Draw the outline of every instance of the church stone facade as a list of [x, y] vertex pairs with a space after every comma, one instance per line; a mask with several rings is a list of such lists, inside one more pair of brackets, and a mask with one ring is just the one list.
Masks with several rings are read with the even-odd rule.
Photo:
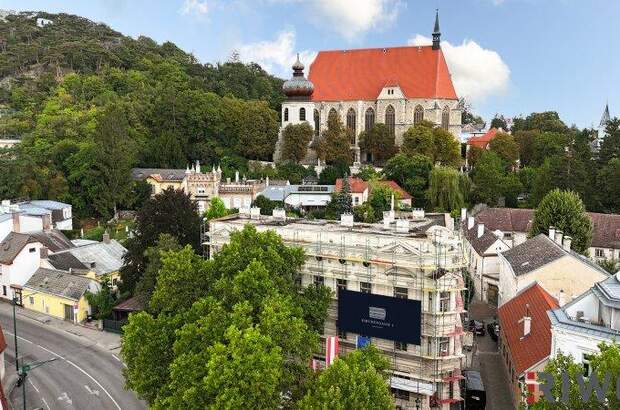
[[[354, 138], [351, 142], [351, 148], [355, 153], [355, 162], [370, 162], [372, 157], [359, 149], [359, 134], [377, 123], [385, 123], [392, 132], [397, 145], [401, 146], [404, 132], [410, 127], [423, 120], [428, 120], [447, 130], [457, 138], [460, 136], [462, 107], [459, 103], [440, 44], [439, 21], [436, 17], [432, 46], [418, 46], [349, 50], [321, 51], [310, 66], [308, 80], [304, 76], [304, 67], [299, 60], [293, 65], [294, 76], [282, 86], [287, 99], [282, 105], [282, 129], [288, 125], [308, 122], [315, 131], [315, 140], [319, 138], [322, 131], [326, 129], [329, 115], [338, 115], [344, 125], [353, 131]], [[310, 148], [305, 162], [312, 163], [316, 162], [316, 155]], [[281, 138], [277, 143], [274, 161], [280, 160]]]

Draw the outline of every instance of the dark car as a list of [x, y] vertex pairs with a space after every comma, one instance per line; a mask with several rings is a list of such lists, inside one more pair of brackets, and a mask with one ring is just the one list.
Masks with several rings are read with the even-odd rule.
[[470, 320], [468, 326], [468, 330], [472, 332], [476, 335], [483, 336], [485, 335], [485, 331], [484, 322], [479, 321], [475, 320], [471, 319], [473, 320]]
[[463, 386], [465, 389], [465, 400], [463, 404], [465, 409], [469, 410], [476, 409], [486, 409], [486, 394], [480, 372], [473, 370], [465, 370], [463, 373], [464, 378], [463, 382]]
[[491, 323], [487, 324], [487, 330], [491, 339], [492, 339], [497, 342], [498, 341], [499, 333], [499, 325], [496, 321]]

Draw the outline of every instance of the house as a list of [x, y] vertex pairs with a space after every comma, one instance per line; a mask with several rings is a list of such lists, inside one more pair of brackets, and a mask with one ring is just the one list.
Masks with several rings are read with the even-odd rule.
[[36, 311], [76, 323], [84, 322], [91, 312], [91, 308], [85, 296], [86, 292], [97, 293], [100, 289], [100, 285], [92, 279], [52, 269], [38, 268], [23, 287], [23, 306], [28, 309]]
[[[0, 217], [10, 215], [19, 214], [19, 221], [13, 219], [12, 230], [18, 232], [23, 232], [46, 229], [50, 227], [60, 230], [73, 230], [72, 217], [72, 205], [56, 201], [46, 200], [36, 200], [13, 203], [9, 200], [3, 200], [0, 205]], [[0, 228], [0, 239], [2, 239], [2, 231], [6, 232], [5, 228]]]
[[334, 191], [334, 185], [291, 185], [275, 186], [269, 185], [259, 194], [273, 201], [283, 202], [284, 204], [297, 209], [309, 209], [325, 207], [331, 200], [331, 196]]
[[598, 345], [603, 342], [610, 343], [620, 341], [620, 274], [616, 273], [605, 280], [596, 284], [577, 298], [563, 306], [548, 312], [551, 325], [552, 340], [551, 347], [551, 356], [555, 358], [560, 352], [566, 355], [571, 355], [577, 363], [582, 363], [585, 375], [588, 376], [592, 371], [589, 361], [592, 355], [599, 352]]
[[501, 131], [496, 128], [490, 128], [487, 132], [481, 135], [475, 135], [468, 139], [467, 144], [468, 148], [471, 147], [476, 147], [485, 150], [489, 148], [489, 144], [491, 140], [495, 138], [496, 134]]
[[31, 208], [29, 213], [17, 204], [13, 204], [8, 200], [3, 200], [0, 204], [0, 242], [11, 232], [24, 233], [50, 229], [52, 225], [52, 219], [51, 214], [48, 210], [44, 210], [37, 208], [35, 213]]
[[[380, 180], [375, 182], [375, 186], [386, 187], [390, 189], [395, 192], [396, 196], [401, 207], [411, 208], [412, 204], [412, 199], [411, 195], [398, 185], [395, 181], [389, 180]], [[372, 195], [372, 189], [371, 192]]]
[[566, 301], [574, 299], [588, 289], [595, 283], [604, 280], [609, 276], [607, 272], [591, 260], [571, 250], [571, 237], [563, 237], [562, 233], [551, 228], [548, 235], [540, 234], [515, 247], [500, 254], [500, 263], [499, 276], [500, 280], [499, 293], [499, 306], [509, 301], [520, 291], [532, 283], [537, 282], [542, 286], [563, 305]]
[[[535, 282], [525, 287], [513, 298], [499, 308], [497, 314], [500, 327], [499, 351], [508, 374], [514, 406], [518, 408], [523, 399], [523, 394], [525, 387], [525, 380], [528, 373], [542, 371], [550, 357], [551, 347], [551, 326], [547, 312], [558, 307], [558, 301], [539, 284]], [[532, 404], [537, 398], [537, 392], [532, 392], [533, 396], [526, 400], [528, 405]]]
[[29, 201], [17, 203], [20, 209], [27, 213], [35, 214], [40, 210], [47, 210], [51, 216], [51, 220], [53, 228], [64, 231], [73, 230], [72, 215], [72, 205], [57, 201], [49, 200], [33, 200]]
[[[351, 193], [352, 200], [353, 206], [357, 206], [363, 204], [368, 200], [369, 196], [370, 187], [367, 181], [356, 177], [350, 176], [347, 177]], [[340, 192], [343, 186], [344, 180], [343, 178], [338, 178], [335, 182], [335, 191]]]
[[[486, 208], [475, 214], [476, 223], [482, 223], [489, 229], [501, 233], [502, 239], [512, 247], [520, 244], [526, 241], [534, 219], [534, 209], [507, 208]], [[588, 252], [590, 257], [597, 261], [602, 260], [620, 259], [620, 214], [607, 214], [587, 212], [593, 224], [592, 242]]]
[[27, 233], [10, 232], [0, 244], [0, 284], [1, 288], [0, 297], [11, 301], [16, 296], [19, 305], [22, 301], [21, 288], [39, 267], [51, 267], [47, 260], [49, 254], [75, 247], [59, 230], [50, 230]]
[[477, 298], [494, 306], [498, 305], [499, 285], [499, 254], [511, 248], [502, 239], [493, 232], [486, 228], [482, 223], [475, 225], [473, 216], [467, 217], [467, 224], [463, 226], [465, 251], [468, 256], [469, 264], [469, 272], [474, 282], [475, 294]]
[[[395, 404], [401, 408], [415, 408], [416, 401], [422, 410], [434, 407], [446, 410], [462, 400], [459, 387], [464, 360], [462, 314], [464, 310], [462, 293], [465, 289], [462, 274], [466, 261], [460, 235], [445, 226], [445, 221], [451, 219], [449, 214], [431, 215], [420, 213], [413, 219], [394, 219], [393, 212], [387, 211], [383, 223], [355, 223], [351, 214], [343, 214], [340, 221], [316, 220], [289, 218], [275, 210], [272, 216], [261, 215], [258, 208], [248, 215], [239, 214], [209, 221], [209, 235], [210, 255], [216, 254], [230, 239], [230, 235], [250, 224], [260, 232], [273, 231], [282, 237], [285, 244], [303, 247], [307, 258], [300, 271], [301, 285], [305, 287], [323, 283], [332, 290], [332, 299], [323, 331], [323, 337], [338, 336], [341, 355], [345, 354], [370, 341], [390, 360], [389, 382], [395, 397]], [[406, 299], [420, 303], [422, 319], [422, 335], [419, 343], [408, 343], [384, 336], [359, 334], [339, 328], [338, 290], [377, 295], [390, 300]], [[325, 361], [323, 355], [317, 354], [315, 360]]]
[[82, 275], [95, 280], [100, 283], [104, 280], [108, 280], [112, 288], [115, 290], [120, 280], [120, 269], [123, 265], [123, 258], [127, 251], [118, 241], [109, 238], [109, 234], [105, 233], [102, 242], [87, 243], [81, 246], [72, 247], [65, 250], [53, 253], [48, 256], [49, 264], [55, 269]]
[[113, 319], [118, 322], [127, 322], [129, 314], [142, 311], [146, 308], [146, 303], [147, 301], [145, 297], [141, 295], [136, 295], [120, 303], [112, 308]]

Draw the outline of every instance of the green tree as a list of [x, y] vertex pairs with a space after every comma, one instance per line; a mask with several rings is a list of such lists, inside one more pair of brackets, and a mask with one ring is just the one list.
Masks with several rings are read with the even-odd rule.
[[294, 125], [292, 124], [287, 125], [282, 131], [282, 148], [281, 146], [282, 153], [281, 157], [284, 161], [289, 160], [298, 163], [304, 159], [307, 153], [308, 146], [314, 134], [313, 128], [306, 122]]
[[161, 259], [165, 251], [179, 251], [181, 248], [174, 236], [167, 234], [160, 234], [155, 246], [148, 248], [145, 253], [146, 265], [143, 276], [136, 285], [135, 295], [141, 295], [147, 306], [155, 289], [157, 282], [157, 277], [162, 265]]
[[373, 208], [369, 202], [366, 202], [353, 208], [354, 220], [358, 222], [370, 223], [374, 223], [379, 219], [375, 213]]
[[93, 309], [95, 318], [101, 320], [109, 318], [112, 312], [112, 308], [115, 300], [108, 280], [104, 279], [101, 283], [101, 289], [96, 293], [86, 292], [85, 296], [88, 302]]
[[615, 118], [607, 123], [606, 130], [606, 135], [601, 145], [598, 155], [599, 162], [606, 165], [610, 160], [620, 158], [620, 119]]
[[279, 201], [273, 201], [262, 195], [258, 195], [251, 205], [254, 207], [259, 207], [261, 215], [272, 215], [274, 209], [279, 207], [283, 207], [283, 202]]
[[515, 141], [516, 141], [519, 147], [519, 156], [520, 162], [522, 166], [528, 166], [532, 165], [534, 160], [535, 154], [535, 149], [534, 142], [540, 135], [539, 131], [533, 130], [535, 131], [520, 131], [513, 133]]
[[319, 176], [319, 183], [325, 185], [334, 185], [337, 178], [344, 178], [348, 174], [349, 168], [348, 164], [340, 163], [335, 164], [326, 166], [322, 171]]
[[390, 132], [388, 128], [385, 124], [377, 123], [371, 129], [363, 131], [359, 136], [359, 146], [361, 150], [372, 155], [373, 162], [377, 164], [383, 164], [394, 155], [395, 155], [398, 150], [395, 144], [395, 137]]
[[546, 132], [555, 133], [564, 133], [568, 131], [568, 128], [560, 118], [557, 112], [547, 111], [549, 112], [536, 113], [532, 113], [525, 118], [514, 118], [513, 123], [512, 132], [515, 133], [521, 131], [537, 130], [544, 133]]
[[504, 184], [506, 179], [505, 166], [501, 158], [494, 151], [484, 151], [472, 175], [473, 191], [474, 201], [478, 203], [484, 203], [490, 206], [496, 206], [499, 199], [503, 196], [504, 188]]
[[496, 114], [494, 118], [492, 120], [490, 126], [490, 128], [494, 128], [499, 130], [500, 128], [505, 131], [508, 131], [508, 126], [506, 120], [503, 115]]
[[426, 190], [428, 189], [429, 175], [433, 167], [431, 159], [423, 155], [417, 154], [411, 156], [401, 153], [395, 156], [388, 161], [383, 169], [383, 173], [386, 179], [395, 181], [404, 189], [411, 194], [417, 207], [426, 207]]
[[439, 166], [434, 168], [430, 173], [429, 180], [429, 188], [427, 192], [428, 206], [431, 210], [436, 210], [442, 212], [449, 211], [462, 208], [464, 204], [463, 194], [460, 189], [459, 174], [454, 168]]
[[617, 198], [620, 198], [620, 158], [613, 158], [606, 165], [601, 168], [598, 174], [599, 195], [601, 199], [603, 210], [610, 213], [620, 213], [620, 203]]
[[204, 217], [209, 220], [220, 218], [225, 216], [229, 214], [230, 212], [226, 207], [224, 203], [221, 198], [217, 197], [212, 197], [209, 204], [208, 210], [204, 213]]
[[439, 127], [435, 127], [433, 130], [434, 154], [434, 162], [446, 166], [452, 166], [457, 167], [460, 163], [460, 144], [456, 138], [449, 132]]
[[384, 211], [388, 211], [391, 210], [391, 204], [393, 199], [395, 211], [399, 209], [399, 194], [389, 187], [381, 184], [377, 182], [371, 185], [371, 192], [368, 201], [373, 210], [373, 213], [376, 218], [381, 218]]
[[432, 122], [425, 120], [409, 128], [403, 135], [403, 142], [401, 148], [402, 152], [411, 156], [416, 155], [422, 155], [434, 160], [435, 151], [434, 144], [433, 129], [435, 126]]
[[485, 150], [479, 147], [474, 145], [470, 145], [468, 148], [467, 155], [468, 165], [475, 168], [476, 165], [480, 159], [482, 155]]
[[387, 380], [387, 371], [390, 363], [384, 358], [379, 350], [370, 344], [365, 348], [356, 350], [341, 358], [337, 358], [334, 363], [320, 373], [310, 386], [309, 390], [296, 407], [303, 410], [318, 409], [390, 409], [394, 408], [394, 403]]
[[349, 165], [352, 163], [353, 157], [350, 147], [350, 143], [348, 134], [338, 115], [330, 115], [328, 118], [327, 129], [321, 132], [321, 137], [316, 148], [317, 156], [328, 164], [343, 163]]
[[331, 199], [327, 207], [326, 212], [330, 217], [330, 219], [337, 219], [341, 215], [345, 213], [351, 213], [353, 209], [351, 191], [350, 183], [349, 182], [349, 178], [345, 176], [342, 180], [343, 181], [341, 190], [332, 194]]
[[497, 133], [495, 137], [490, 141], [489, 146], [490, 151], [495, 152], [506, 164], [509, 170], [514, 165], [519, 158], [519, 145], [515, 140], [510, 134], [502, 133]]
[[372, 165], [365, 165], [361, 166], [359, 171], [357, 175], [355, 175], [365, 181], [369, 181], [374, 180], [379, 178], [379, 174], [376, 170]]
[[565, 134], [545, 132], [546, 133], [539, 134], [534, 140], [534, 154], [532, 160], [532, 165], [537, 166], [542, 165], [547, 158], [554, 156], [560, 156], [565, 155], [565, 150], [568, 144], [568, 139]]
[[535, 236], [541, 233], [546, 234], [551, 226], [559, 230], [563, 231], [564, 235], [572, 237], [572, 249], [581, 253], [586, 254], [591, 243], [592, 237], [592, 222], [587, 214], [582, 201], [577, 194], [571, 191], [562, 191], [558, 189], [554, 189], [547, 194], [540, 203], [534, 214], [534, 218], [530, 232], [531, 237]]

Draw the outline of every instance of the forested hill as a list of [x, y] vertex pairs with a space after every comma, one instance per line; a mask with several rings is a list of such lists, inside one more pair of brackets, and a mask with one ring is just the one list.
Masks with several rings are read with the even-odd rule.
[[135, 39], [123, 35], [106, 26], [77, 16], [36, 12], [12, 14], [0, 11], [0, 138], [17, 137], [23, 140], [13, 151], [0, 150], [0, 198], [30, 197], [56, 199], [72, 203], [77, 216], [108, 216], [115, 206], [130, 206], [134, 198], [128, 170], [134, 166], [157, 167], [185, 167], [189, 161], [198, 160], [208, 164], [221, 164], [226, 173], [232, 173], [248, 159], [271, 160], [279, 128], [278, 112], [283, 96], [281, 90], [282, 80], [269, 75], [256, 64], [244, 64], [236, 60], [215, 64], [201, 64], [192, 56], [171, 43], [158, 44], [145, 36]]

